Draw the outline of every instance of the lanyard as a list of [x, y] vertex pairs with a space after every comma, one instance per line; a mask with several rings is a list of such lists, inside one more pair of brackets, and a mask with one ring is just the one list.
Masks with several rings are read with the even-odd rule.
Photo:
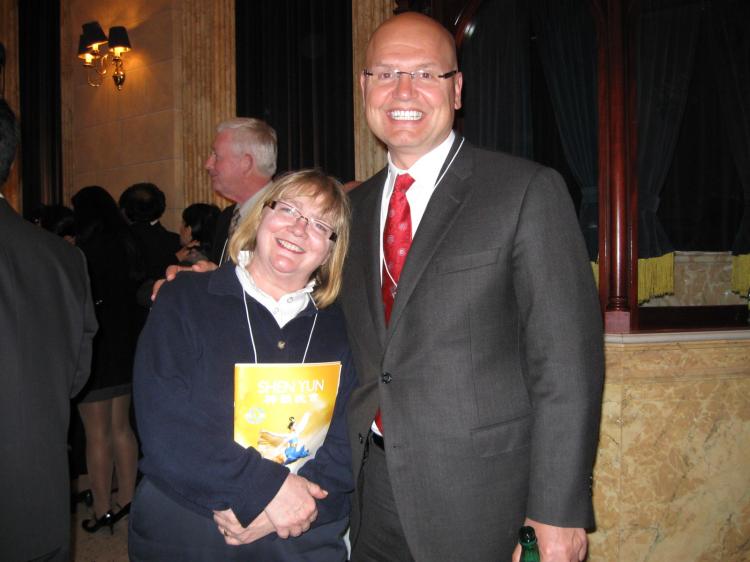
[[[453, 156], [443, 172], [440, 176], [435, 183], [435, 189], [439, 185], [459, 153], [465, 141], [465, 136], [461, 141]], [[385, 259], [383, 256], [383, 265], [384, 269], [390, 280], [393, 286], [394, 299], [398, 284], [394, 279], [385, 261]]]
[[[245, 310], [247, 323], [252, 347], [254, 355], [254, 362], [258, 364], [258, 357], [252, 329], [247, 301], [247, 295], [243, 288], [243, 302]], [[305, 362], [306, 357], [313, 334], [316, 325], [318, 314], [316, 310], [313, 323], [310, 331], [307, 342], [301, 362], [301, 364]]]

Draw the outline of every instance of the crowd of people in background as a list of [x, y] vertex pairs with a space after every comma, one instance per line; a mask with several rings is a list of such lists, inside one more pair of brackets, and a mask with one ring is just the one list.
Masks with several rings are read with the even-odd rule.
[[[86, 186], [72, 196], [72, 208], [62, 205], [42, 205], [28, 217], [32, 223], [60, 237], [81, 250], [86, 259], [99, 330], [94, 338], [90, 377], [87, 383], [71, 402], [71, 423], [68, 438], [72, 510], [81, 500], [93, 509], [94, 518], [82, 520], [83, 529], [92, 533], [104, 528], [110, 529], [129, 512], [138, 473], [139, 442], [134, 429], [134, 418], [131, 403], [133, 358], [138, 337], [145, 323], [151, 304], [150, 297], [154, 281], [162, 277], [167, 267], [174, 264], [193, 264], [210, 256], [219, 208], [216, 204], [196, 203], [184, 208], [179, 234], [167, 229], [159, 222], [166, 209], [165, 193], [153, 183], [141, 182], [124, 189], [117, 202], [107, 190], [99, 186]], [[82, 475], [89, 484], [76, 481]]]

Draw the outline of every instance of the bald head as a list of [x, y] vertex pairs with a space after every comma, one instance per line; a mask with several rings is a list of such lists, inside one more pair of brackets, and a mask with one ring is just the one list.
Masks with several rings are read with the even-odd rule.
[[453, 37], [446, 28], [432, 18], [417, 12], [405, 12], [389, 19], [382, 23], [373, 33], [368, 44], [366, 55], [368, 62], [373, 51], [384, 43], [388, 44], [406, 34], [432, 38], [430, 47], [438, 49], [455, 69], [457, 59], [455, 41]]
[[[454, 40], [448, 31], [433, 19], [416, 12], [407, 12], [394, 17], [381, 24], [373, 34], [366, 50], [366, 67], [360, 79], [368, 125], [374, 134], [386, 144], [393, 161], [399, 168], [408, 169], [420, 158], [443, 142], [450, 134], [455, 112], [461, 105], [462, 74], [457, 71], [457, 60]], [[430, 76], [426, 80], [416, 76]]]

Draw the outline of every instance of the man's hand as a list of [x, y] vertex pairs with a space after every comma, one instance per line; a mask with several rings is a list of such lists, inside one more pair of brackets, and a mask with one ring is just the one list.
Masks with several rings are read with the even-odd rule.
[[329, 493], [317, 485], [297, 475], [290, 473], [276, 495], [266, 507], [264, 511], [273, 525], [280, 538], [296, 537], [309, 529], [311, 524], [317, 517], [316, 499], [324, 499]]
[[[582, 562], [586, 556], [587, 550], [587, 536], [585, 530], [581, 528], [566, 528], [547, 525], [527, 518], [523, 524], [534, 527], [542, 562]], [[512, 556], [512, 562], [519, 562], [520, 558], [521, 548], [518, 544]]]
[[207, 272], [216, 270], [218, 267], [218, 265], [208, 260], [200, 260], [193, 264], [190, 269], [197, 272]]
[[226, 543], [232, 545], [239, 545], [251, 543], [271, 533], [275, 530], [273, 525], [264, 511], [246, 527], [242, 526], [231, 509], [221, 511], [214, 511], [213, 519], [217, 525], [219, 531], [223, 536]]
[[193, 240], [186, 245], [180, 248], [175, 254], [176, 258], [177, 258], [178, 262], [182, 262], [188, 259], [190, 255], [193, 248], [199, 247], [200, 243], [196, 240]]
[[156, 299], [158, 292], [163, 284], [173, 280], [179, 272], [186, 271], [206, 272], [215, 270], [219, 267], [213, 262], [206, 260], [201, 260], [190, 266], [169, 265], [166, 270], [164, 279], [159, 279], [154, 283], [151, 296], [152, 302]]

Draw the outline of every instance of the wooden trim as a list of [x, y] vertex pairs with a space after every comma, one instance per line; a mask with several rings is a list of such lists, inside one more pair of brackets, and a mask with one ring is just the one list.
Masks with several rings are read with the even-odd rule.
[[624, 7], [623, 0], [592, 0], [598, 40], [599, 165], [600, 223], [600, 299], [604, 312], [605, 331], [612, 333], [628, 332], [634, 328], [633, 303], [631, 296], [634, 270], [632, 266], [632, 236], [635, 230], [632, 221], [631, 174], [628, 118], [630, 97], [628, 90]]
[[748, 329], [748, 307], [744, 305], [724, 305], [722, 306], [681, 306], [659, 307], [641, 307], [639, 315], [639, 331], [691, 330], [720, 329]]
[[[0, 0], [0, 41], [5, 45], [6, 58], [4, 72], [4, 81], [2, 85], [4, 92], [0, 92], [5, 98], [15, 115], [20, 121], [19, 76], [18, 47], [18, 0]], [[20, 173], [22, 153], [19, 145], [16, 161], [11, 170], [10, 175], [5, 184], [1, 186], [3, 194], [11, 206], [20, 213], [22, 209], [21, 199], [22, 185], [22, 179]]]
[[474, 22], [476, 14], [482, 3], [482, 0], [469, 0], [457, 17], [453, 23], [454, 29], [454, 34], [457, 50], [460, 49], [470, 27]]

